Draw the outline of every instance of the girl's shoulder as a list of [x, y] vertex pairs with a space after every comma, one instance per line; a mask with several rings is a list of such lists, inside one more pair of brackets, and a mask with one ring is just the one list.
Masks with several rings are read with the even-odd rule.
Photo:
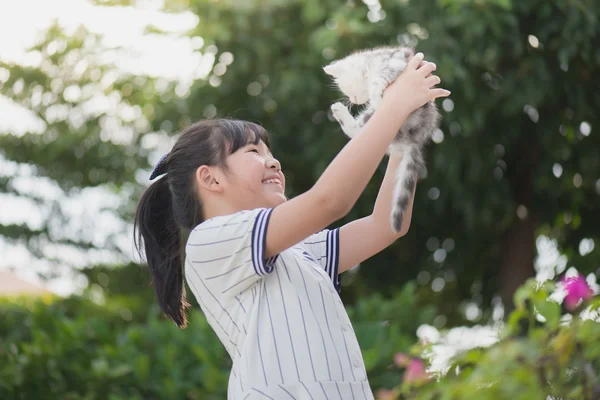
[[248, 210], [209, 219], [192, 230], [187, 240], [185, 252], [187, 265], [194, 276], [200, 279], [207, 285], [214, 288], [217, 292], [227, 296], [237, 294], [260, 277], [272, 272], [277, 258], [265, 258], [266, 229], [269, 217], [272, 209], [263, 209]]
[[202, 231], [235, 225], [239, 225], [248, 222], [253, 222], [258, 214], [263, 211], [268, 209], [263, 208], [259, 208], [251, 210], [242, 210], [232, 214], [218, 216], [207, 219], [192, 229], [192, 232], [200, 232]]
[[188, 246], [192, 243], [220, 243], [226, 239], [241, 238], [247, 235], [252, 235], [252, 232], [258, 229], [262, 231], [266, 230], [269, 215], [272, 209], [260, 208], [250, 210], [243, 210], [232, 214], [219, 216], [208, 219], [198, 225], [191, 231], [187, 241]]

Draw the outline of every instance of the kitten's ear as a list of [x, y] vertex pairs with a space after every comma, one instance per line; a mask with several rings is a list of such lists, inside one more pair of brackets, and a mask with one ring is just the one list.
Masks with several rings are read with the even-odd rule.
[[338, 76], [343, 72], [343, 68], [340, 61], [334, 61], [334, 62], [324, 67], [323, 68], [324, 72], [329, 75], [332, 76]]

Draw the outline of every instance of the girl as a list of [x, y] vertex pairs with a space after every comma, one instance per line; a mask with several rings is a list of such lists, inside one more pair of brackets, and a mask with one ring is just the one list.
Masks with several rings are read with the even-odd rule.
[[[160, 307], [180, 328], [186, 327], [184, 277], [213, 329], [234, 361], [228, 387], [228, 399], [372, 399], [360, 348], [339, 295], [340, 285], [339, 274], [382, 250], [405, 233], [410, 221], [410, 207], [399, 234], [394, 234], [389, 224], [394, 172], [400, 160], [392, 155], [372, 215], [331, 231], [325, 228], [349, 212], [372, 176], [397, 132], [409, 114], [430, 100], [449, 95], [449, 91], [435, 87], [441, 80], [432, 74], [436, 65], [424, 61], [420, 52], [410, 62], [406, 69], [385, 92], [378, 109], [362, 130], [341, 151], [310, 190], [290, 200], [284, 196], [285, 180], [278, 161], [271, 155], [268, 134], [262, 127], [248, 122], [228, 120], [199, 121], [185, 129], [171, 151], [157, 166], [150, 179], [163, 175], [144, 192], [136, 212], [136, 244], [139, 251], [142, 238]], [[182, 258], [180, 228], [191, 230]]]

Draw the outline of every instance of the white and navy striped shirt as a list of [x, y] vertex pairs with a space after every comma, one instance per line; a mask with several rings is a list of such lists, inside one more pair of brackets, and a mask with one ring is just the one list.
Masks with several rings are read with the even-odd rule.
[[233, 360], [233, 364], [228, 387], [228, 400], [273, 399], [304, 399], [311, 400], [342, 399], [369, 400], [373, 399], [358, 341], [339, 295], [338, 256], [339, 247], [338, 230], [324, 230], [268, 260], [264, 259], [265, 241], [271, 209], [256, 209], [210, 219], [199, 225], [190, 233], [186, 248], [185, 277], [210, 324]]

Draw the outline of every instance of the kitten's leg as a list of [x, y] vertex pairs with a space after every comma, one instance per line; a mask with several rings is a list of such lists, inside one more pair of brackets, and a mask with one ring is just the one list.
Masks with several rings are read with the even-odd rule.
[[334, 118], [337, 120], [341, 127], [343, 132], [349, 137], [352, 138], [359, 130], [358, 124], [354, 117], [350, 113], [346, 106], [339, 102], [337, 102], [331, 105], [331, 110]]
[[420, 149], [416, 146], [406, 145], [403, 152], [404, 155], [396, 172], [396, 184], [394, 189], [393, 204], [391, 218], [391, 226], [396, 233], [400, 233], [402, 226], [402, 221], [407, 209], [416, 183], [418, 178], [418, 170], [420, 154]]

